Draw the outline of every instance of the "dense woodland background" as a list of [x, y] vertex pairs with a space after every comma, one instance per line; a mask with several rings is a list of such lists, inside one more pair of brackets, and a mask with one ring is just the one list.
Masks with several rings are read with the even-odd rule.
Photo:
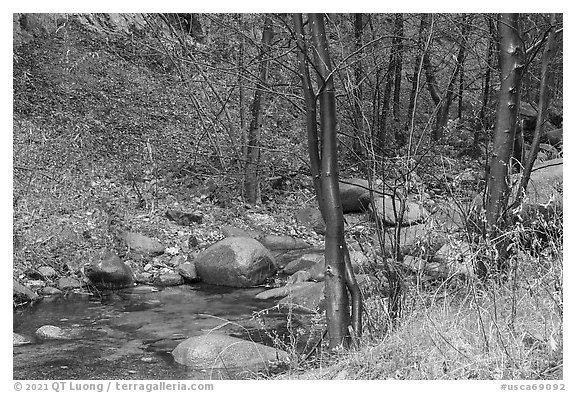
[[[220, 226], [233, 225], [303, 238], [320, 245], [324, 237], [294, 219], [294, 210], [316, 206], [307, 141], [306, 109], [298, 59], [299, 48], [291, 14], [15, 14], [13, 63], [14, 279], [22, 281], [37, 267], [49, 263], [63, 276], [79, 277], [82, 264], [102, 248], [119, 248], [118, 234], [127, 229], [139, 230], [188, 251], [191, 237], [201, 249], [221, 238]], [[339, 179], [362, 178], [401, 198], [416, 194], [432, 214], [448, 204], [468, 213], [486, 191], [501, 82], [498, 19], [497, 14], [326, 14], [325, 23], [336, 99]], [[553, 218], [546, 216], [547, 233], [511, 220], [505, 231], [524, 260], [515, 262], [496, 279], [444, 284], [416, 282], [400, 296], [401, 312], [390, 318], [390, 303], [367, 303], [371, 323], [397, 327], [377, 332], [369, 330], [363, 339], [381, 352], [350, 356], [330, 370], [355, 369], [362, 378], [376, 378], [395, 373], [405, 378], [562, 378], [562, 216], [556, 210]], [[547, 62], [548, 105], [539, 141], [553, 148], [537, 151], [540, 162], [563, 157], [556, 131], [563, 126], [563, 75], [562, 14], [520, 14], [519, 30], [524, 56], [517, 115], [519, 141], [526, 145], [509, 167], [510, 174], [522, 172], [541, 108], [542, 65]], [[346, 228], [346, 241], [371, 245], [376, 265], [387, 259], [373, 236], [385, 230], [377, 224]], [[203, 213], [203, 223], [185, 230], [169, 227], [164, 212], [175, 205]], [[461, 230], [478, 245], [488, 231], [482, 217], [466, 215]], [[323, 88], [316, 80], [314, 54], [309, 47], [307, 61], [317, 94]], [[441, 344], [445, 367], [427, 348]], [[370, 366], [362, 361], [375, 356], [386, 360]], [[552, 31], [556, 38], [555, 48], [545, 48]]]

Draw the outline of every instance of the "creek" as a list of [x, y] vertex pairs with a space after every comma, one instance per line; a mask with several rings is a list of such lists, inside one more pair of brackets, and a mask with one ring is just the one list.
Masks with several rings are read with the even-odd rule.
[[[104, 292], [97, 295], [69, 293], [65, 296], [46, 298], [39, 302], [13, 311], [13, 331], [32, 339], [32, 343], [13, 347], [13, 379], [59, 380], [64, 379], [209, 379], [234, 378], [234, 375], [220, 372], [217, 376], [213, 370], [194, 370], [176, 363], [170, 353], [180, 342], [189, 337], [208, 333], [212, 330], [269, 345], [286, 338], [287, 315], [276, 308], [277, 299], [261, 300], [253, 298], [262, 288], [238, 289], [197, 284], [161, 288], [141, 286], [123, 290]], [[51, 339], [45, 340], [35, 337], [36, 330], [45, 325], [54, 325], [64, 329], [71, 329], [76, 333], [68, 339]]]

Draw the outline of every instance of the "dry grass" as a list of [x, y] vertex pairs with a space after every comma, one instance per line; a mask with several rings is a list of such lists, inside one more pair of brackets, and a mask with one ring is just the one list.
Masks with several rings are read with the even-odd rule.
[[[316, 361], [312, 371], [290, 370], [282, 378], [299, 379], [430, 379], [438, 380], [467, 379], [563, 379], [563, 367], [562, 262], [561, 253], [546, 256], [543, 252], [536, 258], [522, 253], [512, 277], [502, 283], [490, 282], [460, 281], [427, 288], [412, 286], [404, 296], [402, 317], [397, 328], [388, 333], [368, 328], [359, 347], [337, 356]], [[365, 302], [370, 326], [386, 326], [387, 316], [382, 299], [374, 296]]]

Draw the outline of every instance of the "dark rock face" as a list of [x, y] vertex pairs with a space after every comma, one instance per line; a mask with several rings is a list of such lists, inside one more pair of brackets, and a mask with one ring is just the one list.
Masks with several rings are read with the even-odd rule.
[[248, 287], [261, 284], [276, 272], [275, 260], [271, 253], [260, 243], [255, 239], [243, 237], [229, 237], [214, 244], [198, 255], [194, 262], [199, 276], [203, 282], [210, 284], [237, 287]]
[[104, 251], [91, 263], [84, 268], [84, 272], [87, 277], [97, 288], [104, 289], [117, 289], [129, 287], [134, 284], [135, 278], [131, 269], [112, 251]]

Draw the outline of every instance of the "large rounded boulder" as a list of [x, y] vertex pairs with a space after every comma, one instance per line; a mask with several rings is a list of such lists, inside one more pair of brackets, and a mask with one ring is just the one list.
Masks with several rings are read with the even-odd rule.
[[246, 237], [228, 237], [214, 244], [198, 255], [194, 262], [199, 276], [202, 281], [209, 284], [236, 287], [249, 287], [261, 284], [275, 273], [277, 269], [273, 255], [261, 243], [254, 239]]
[[257, 343], [229, 336], [224, 334], [211, 333], [206, 335], [192, 337], [182, 342], [173, 350], [172, 354], [176, 362], [197, 369], [224, 369], [233, 371], [240, 370], [246, 370], [255, 371], [268, 368], [272, 364], [285, 363], [289, 361], [289, 355], [284, 351]]

